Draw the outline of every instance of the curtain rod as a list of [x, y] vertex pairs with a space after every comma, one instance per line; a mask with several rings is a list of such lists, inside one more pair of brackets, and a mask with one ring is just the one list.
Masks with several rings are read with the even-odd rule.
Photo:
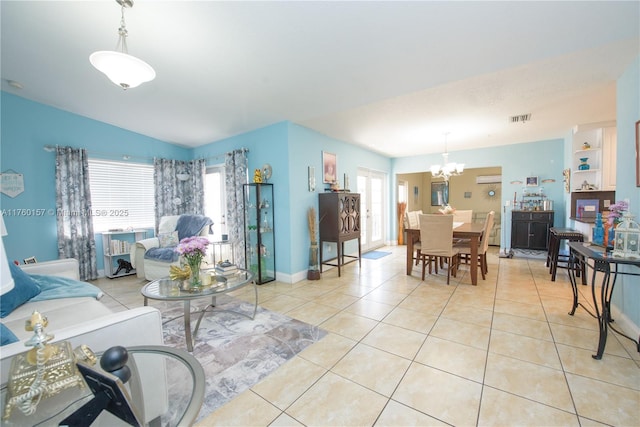
[[[97, 154], [112, 157], [118, 157], [122, 156], [122, 160], [141, 159], [154, 161], [157, 157], [156, 156], [152, 157], [142, 156], [127, 155], [127, 154], [120, 155], [115, 153], [110, 153], [90, 150], [86, 150], [89, 155], [93, 154]], [[214, 160], [223, 159], [227, 155], [232, 153], [235, 151], [241, 151], [246, 154], [250, 150], [244, 147], [228, 153], [220, 154], [214, 156], [204, 157], [201, 158], [207, 161], [210, 160]], [[58, 145], [52, 145], [48, 144], [43, 146], [43, 149], [48, 152], [53, 152], [57, 150]], [[190, 160], [196, 160], [195, 158]]]

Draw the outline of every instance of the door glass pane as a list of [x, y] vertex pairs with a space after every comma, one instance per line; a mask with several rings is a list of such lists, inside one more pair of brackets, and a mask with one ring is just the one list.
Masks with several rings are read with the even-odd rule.
[[205, 176], [205, 201], [204, 214], [212, 219], [214, 224], [212, 228], [214, 232], [213, 239], [217, 241], [221, 240], [223, 234], [227, 233], [225, 217], [226, 208], [225, 204], [224, 175], [224, 167], [214, 167], [212, 168], [207, 168], [207, 172]]
[[360, 210], [361, 216], [360, 220], [361, 224], [361, 246], [366, 246], [368, 243], [367, 235], [368, 237], [368, 224], [369, 220], [368, 215], [368, 204], [367, 200], [368, 194], [367, 181], [367, 177], [358, 174], [357, 183], [357, 191], [360, 195], [360, 204], [361, 208]]
[[371, 188], [370, 194], [371, 202], [370, 208], [371, 226], [371, 241], [373, 242], [383, 240], [383, 179], [376, 177], [372, 177], [370, 182]]

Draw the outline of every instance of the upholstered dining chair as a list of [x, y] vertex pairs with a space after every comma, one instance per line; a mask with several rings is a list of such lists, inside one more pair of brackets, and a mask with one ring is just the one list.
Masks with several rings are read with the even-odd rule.
[[453, 213], [453, 222], [471, 223], [473, 219], [473, 210], [455, 210]]
[[[483, 234], [480, 240], [478, 248], [478, 266], [481, 271], [482, 279], [485, 280], [488, 272], [487, 254], [488, 248], [488, 243], [490, 239], [489, 232], [493, 228], [495, 212], [491, 210], [487, 215], [484, 225]], [[453, 245], [458, 249], [460, 254], [460, 258], [467, 260], [469, 259], [471, 252], [470, 242], [460, 242]]]
[[431, 274], [432, 268], [431, 263], [435, 263], [435, 272], [438, 273], [438, 260], [444, 260], [447, 264], [447, 284], [449, 284], [451, 275], [456, 276], [459, 259], [459, 249], [453, 246], [453, 215], [424, 214], [419, 216], [420, 224], [420, 255], [422, 262], [422, 280], [424, 280], [427, 263], [429, 264], [429, 273]]
[[[405, 228], [416, 229], [420, 229], [419, 216], [423, 213], [421, 209], [417, 211], [406, 211], [404, 221]], [[414, 248], [416, 251], [414, 257], [417, 266], [420, 259], [419, 253], [420, 255], [420, 247], [419, 242], [414, 242]]]

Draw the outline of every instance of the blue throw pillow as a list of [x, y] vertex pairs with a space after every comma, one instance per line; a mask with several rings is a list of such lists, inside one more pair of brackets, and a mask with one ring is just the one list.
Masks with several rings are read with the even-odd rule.
[[5, 324], [0, 323], [0, 339], [1, 341], [0, 346], [4, 346], [4, 345], [19, 341], [19, 340], [11, 330], [4, 325]]
[[35, 280], [13, 263], [10, 262], [9, 264], [12, 277], [14, 281], [14, 288], [10, 291], [0, 297], [0, 318], [3, 318], [7, 316], [14, 310], [40, 293], [40, 288]]

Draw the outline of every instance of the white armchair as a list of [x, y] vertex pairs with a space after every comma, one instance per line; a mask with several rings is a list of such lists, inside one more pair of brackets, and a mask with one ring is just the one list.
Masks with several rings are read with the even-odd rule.
[[[195, 235], [206, 236], [209, 232], [209, 228], [213, 223], [210, 218], [199, 215], [177, 215], [161, 217], [158, 229], [158, 236], [141, 240], [132, 245], [130, 256], [131, 262], [139, 278], [144, 278], [150, 281], [169, 276], [169, 269], [171, 265], [180, 265], [177, 256], [171, 257], [173, 250], [181, 239]], [[154, 250], [156, 257], [151, 257], [149, 251], [156, 248], [166, 248], [164, 255]]]

